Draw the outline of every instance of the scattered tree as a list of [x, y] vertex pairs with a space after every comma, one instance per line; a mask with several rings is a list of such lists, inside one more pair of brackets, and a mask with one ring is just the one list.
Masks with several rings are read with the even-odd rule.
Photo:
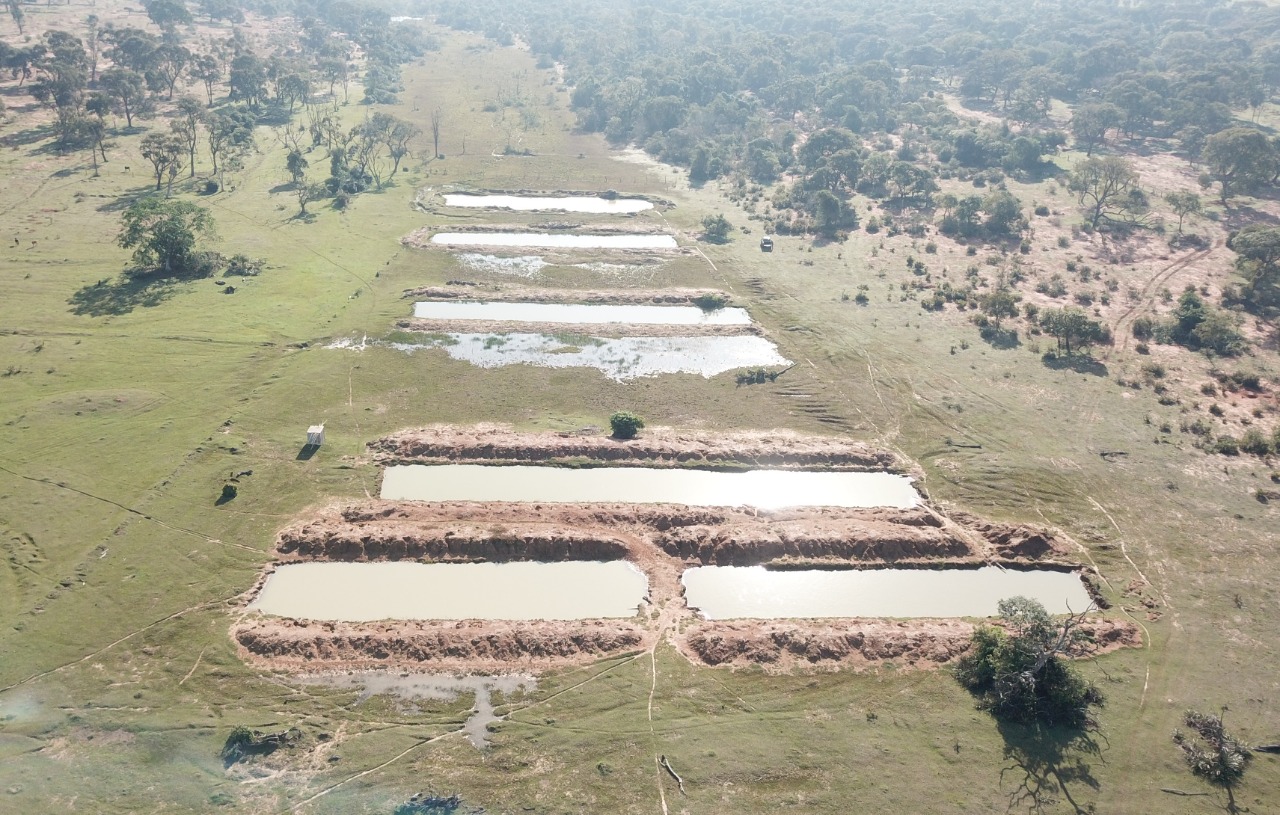
[[1019, 299], [1016, 293], [1006, 286], [996, 289], [980, 299], [982, 311], [992, 320], [995, 330], [999, 331], [1003, 319], [1016, 317], [1019, 313], [1018, 303]]
[[1075, 193], [1089, 223], [1095, 229], [1104, 223], [1116, 225], [1131, 225], [1139, 223], [1147, 208], [1146, 199], [1138, 185], [1139, 176], [1125, 159], [1115, 156], [1102, 158], [1089, 158], [1079, 164], [1070, 176], [1069, 189]]
[[433, 141], [433, 158], [437, 158], [440, 154], [440, 133], [444, 117], [441, 107], [434, 107], [430, 115], [430, 124]]
[[114, 110], [126, 117], [127, 128], [133, 128], [133, 116], [142, 115], [146, 109], [147, 93], [142, 75], [128, 68], [120, 67], [112, 67], [102, 73], [99, 86], [113, 102]]
[[1252, 749], [1226, 732], [1221, 715], [1206, 714], [1190, 709], [1184, 715], [1184, 725], [1193, 733], [1189, 736], [1177, 728], [1173, 733], [1173, 741], [1181, 750], [1192, 773], [1225, 790], [1228, 796], [1228, 812], [1237, 812], [1232, 790], [1241, 782], [1248, 764], [1252, 757]]
[[1220, 184], [1220, 199], [1224, 207], [1236, 190], [1251, 188], [1270, 179], [1275, 175], [1276, 153], [1266, 134], [1254, 128], [1234, 126], [1207, 138], [1202, 154], [1202, 159], [1207, 167], [1210, 176]]
[[999, 601], [1000, 627], [982, 626], [975, 632], [971, 649], [957, 664], [955, 674], [960, 683], [978, 698], [980, 706], [1002, 720], [1082, 729], [1096, 727], [1093, 711], [1104, 703], [1104, 697], [1097, 687], [1083, 678], [1067, 658], [1091, 654], [1092, 644], [1080, 627], [1086, 610], [1054, 620], [1039, 602], [1023, 597], [1015, 597]]
[[[160, 190], [165, 177], [171, 174], [176, 175], [182, 164], [182, 156], [185, 151], [185, 146], [180, 136], [170, 133], [150, 133], [142, 139], [140, 148], [143, 156], [152, 164], [156, 180], [156, 191]], [[170, 189], [173, 183], [170, 179]]]
[[1246, 281], [1246, 300], [1255, 307], [1268, 307], [1280, 305], [1280, 228], [1255, 223], [1232, 234], [1227, 241], [1227, 246], [1237, 253], [1236, 268]]
[[1081, 309], [1073, 307], [1060, 309], [1046, 309], [1040, 312], [1040, 325], [1057, 340], [1059, 352], [1069, 356], [1091, 345], [1108, 340], [1108, 332], [1100, 322], [1093, 320]]
[[122, 228], [117, 240], [122, 248], [134, 250], [135, 275], [160, 274], [166, 276], [202, 276], [210, 272], [209, 258], [196, 251], [197, 240], [212, 234], [213, 220], [206, 210], [190, 202], [155, 198], [144, 198], [131, 205], [122, 216]]
[[1190, 215], [1199, 214], [1202, 210], [1202, 203], [1199, 195], [1190, 191], [1176, 191], [1165, 194], [1165, 200], [1178, 217], [1178, 225], [1177, 229], [1178, 235], [1182, 235], [1185, 218]]
[[180, 98], [177, 104], [177, 115], [171, 125], [175, 134], [187, 149], [190, 177], [194, 179], [196, 170], [196, 151], [199, 140], [199, 128], [204, 119], [204, 108], [199, 100], [190, 96], [185, 96]]
[[722, 244], [728, 242], [731, 231], [733, 227], [723, 214], [709, 215], [703, 218], [702, 223], [704, 230], [704, 239], [712, 243]]

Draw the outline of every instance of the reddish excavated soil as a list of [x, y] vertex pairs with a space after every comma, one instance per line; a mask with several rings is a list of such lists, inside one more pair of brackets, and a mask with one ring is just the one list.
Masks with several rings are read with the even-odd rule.
[[[948, 662], [968, 647], [973, 624], [952, 620], [802, 620], [707, 622], [686, 607], [680, 577], [685, 568], [701, 565], [767, 565], [778, 568], [976, 567], [988, 562], [1017, 567], [1076, 569], [1067, 557], [1073, 546], [1059, 531], [987, 521], [966, 513], [941, 514], [927, 505], [905, 510], [819, 507], [761, 511], [744, 508], [649, 504], [559, 504], [369, 501], [320, 509], [280, 532], [276, 548], [279, 561], [324, 560], [359, 561], [412, 559], [436, 562], [631, 560], [646, 574], [650, 590], [635, 619], [549, 622], [484, 621], [335, 623], [253, 617], [232, 631], [246, 658], [279, 666], [344, 667], [366, 664], [456, 670], [540, 670], [653, 647], [664, 634], [690, 659], [708, 665], [762, 665], [772, 671], [859, 666], [891, 660], [904, 666], [927, 667]], [[627, 443], [598, 434], [521, 433], [499, 424], [467, 427], [437, 426], [399, 432], [369, 444], [380, 462], [642, 462], [649, 466], [732, 465], [910, 472], [907, 463], [891, 452], [856, 443], [779, 431], [764, 433], [710, 433], [657, 428]], [[1135, 627], [1103, 620], [1090, 622], [1105, 648], [1139, 643]]]
[[677, 288], [667, 289], [554, 290], [502, 284], [477, 284], [464, 286], [422, 287], [406, 290], [403, 295], [405, 299], [446, 300], [481, 300], [489, 302], [505, 302], [607, 305], [692, 305], [701, 297], [715, 297], [730, 305], [732, 298], [728, 293], [712, 289]]
[[726, 465], [836, 470], [912, 472], [905, 461], [895, 453], [866, 444], [827, 437], [807, 436], [784, 430], [745, 432], [710, 432], [659, 427], [647, 429], [637, 438], [624, 441], [602, 434], [519, 432], [506, 425], [483, 424], [471, 426], [434, 425], [418, 429], [408, 429], [376, 440], [368, 445], [380, 463], [478, 462], [495, 463], [549, 462], [558, 459], [588, 459], [607, 463], [642, 462], [647, 466]]
[[577, 323], [573, 324], [503, 321], [456, 320], [410, 318], [397, 321], [395, 325], [399, 330], [424, 333], [459, 333], [492, 334], [530, 333], [554, 335], [571, 334], [610, 338], [621, 337], [690, 337], [713, 336], [762, 336], [766, 332], [757, 324], [737, 325], [677, 325], [598, 323]]
[[699, 508], [680, 505], [427, 503], [375, 501], [319, 511], [308, 521], [285, 528], [278, 537], [277, 554], [284, 560], [316, 559], [349, 561], [419, 559], [443, 561], [574, 560], [630, 559], [639, 562], [676, 559], [680, 565], [749, 565], [788, 560], [851, 562], [872, 566], [913, 562], [924, 563], [977, 564], [988, 559], [981, 546], [964, 529], [921, 507], [910, 510], [823, 508], [762, 512], [739, 509]]
[[488, 671], [543, 670], [638, 650], [652, 634], [632, 623], [615, 621], [533, 622], [495, 621], [400, 622], [355, 624], [264, 618], [243, 623], [234, 628], [231, 635], [251, 659], [278, 667], [299, 667], [310, 671], [332, 667], [350, 668], [395, 665], [429, 666], [436, 670]]
[[[683, 636], [678, 644], [684, 653], [707, 665], [739, 667], [762, 664], [769, 672], [789, 672], [811, 668], [856, 668], [887, 661], [909, 668], [930, 668], [950, 662], [968, 649], [975, 626], [970, 622], [955, 620], [886, 621], [882, 620], [788, 621], [770, 622], [718, 622], [697, 626]], [[1141, 647], [1142, 641], [1138, 627], [1130, 622], [1097, 619], [1088, 621], [1082, 628], [1094, 642], [1092, 653], [1103, 653], [1123, 647]]]
[[707, 665], [743, 666], [757, 663], [775, 670], [783, 670], [803, 666], [856, 666], [892, 660], [909, 667], [931, 667], [945, 663], [967, 650], [975, 627], [968, 622], [935, 620], [906, 622], [841, 620], [823, 623], [786, 621], [770, 622], [723, 622], [699, 626], [684, 636], [682, 646]]

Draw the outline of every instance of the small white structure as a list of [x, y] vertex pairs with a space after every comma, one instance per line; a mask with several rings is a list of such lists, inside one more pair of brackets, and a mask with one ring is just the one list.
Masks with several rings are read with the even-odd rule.
[[324, 424], [310, 426], [307, 431], [307, 446], [314, 447], [318, 447], [322, 445], [324, 441]]

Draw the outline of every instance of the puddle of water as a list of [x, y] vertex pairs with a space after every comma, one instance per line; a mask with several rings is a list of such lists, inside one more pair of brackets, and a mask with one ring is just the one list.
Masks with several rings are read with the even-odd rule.
[[561, 338], [540, 334], [487, 334], [449, 333], [437, 341], [426, 338], [423, 345], [397, 343], [390, 346], [410, 353], [422, 347], [441, 347], [453, 358], [486, 368], [523, 364], [554, 368], [593, 367], [618, 382], [635, 378], [670, 373], [693, 373], [708, 378], [733, 369], [789, 365], [790, 361], [779, 354], [775, 345], [763, 337], [745, 336], [582, 338]]
[[445, 194], [445, 205], [455, 207], [504, 209], [526, 212], [535, 211], [554, 211], [601, 214], [633, 214], [653, 208], [653, 204], [647, 200], [622, 198], [614, 199], [580, 196], [537, 197], [529, 196], [458, 194]]
[[425, 465], [398, 465], [385, 468], [380, 498], [394, 500], [454, 501], [671, 503], [698, 506], [749, 506], [765, 509], [812, 506], [913, 508], [920, 501], [909, 477], [885, 472], [810, 472], [779, 470], [732, 472], [634, 467], [613, 467], [574, 469], [541, 466]]
[[476, 271], [527, 278], [537, 277], [549, 264], [540, 256], [501, 257], [493, 255], [462, 253], [457, 256], [458, 260]]
[[999, 600], [1020, 595], [1041, 601], [1050, 613], [1080, 612], [1089, 606], [1090, 599], [1081, 580], [1073, 573], [1004, 570], [996, 567], [945, 570], [901, 569], [837, 571], [812, 570], [775, 571], [758, 567], [694, 567], [683, 572], [687, 604], [711, 620], [844, 617], [995, 617]]
[[463, 728], [471, 745], [481, 749], [487, 746], [488, 725], [503, 718], [495, 715], [492, 694], [495, 690], [507, 696], [532, 691], [537, 685], [532, 676], [514, 675], [482, 676], [469, 675], [463, 676], [391, 673], [383, 671], [366, 671], [344, 674], [328, 674], [304, 675], [297, 678], [303, 683], [335, 688], [358, 690], [357, 705], [374, 696], [385, 695], [394, 697], [405, 702], [428, 701], [452, 702], [460, 694], [474, 694], [475, 702], [472, 715], [466, 721]]
[[672, 235], [639, 234], [612, 234], [608, 235], [582, 234], [476, 232], [456, 233], [442, 232], [431, 236], [431, 243], [444, 246], [503, 246], [541, 248], [598, 249], [675, 249], [679, 246]]
[[429, 301], [414, 303], [414, 316], [418, 318], [449, 320], [475, 320], [572, 324], [722, 325], [748, 325], [752, 320], [746, 310], [741, 308], [723, 308], [706, 311], [696, 306], [560, 304], [550, 303]]
[[564, 620], [633, 617], [647, 592], [647, 579], [626, 561], [600, 562], [429, 564], [413, 562], [312, 562], [281, 565], [271, 574], [249, 608], [268, 614], [299, 619], [362, 622], [391, 619], [406, 620], [474, 619], [497, 620]]

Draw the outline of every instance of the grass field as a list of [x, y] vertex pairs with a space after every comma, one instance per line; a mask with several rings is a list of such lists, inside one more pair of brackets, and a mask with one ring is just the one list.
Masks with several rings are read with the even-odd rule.
[[[264, 257], [269, 268], [228, 295], [210, 279], [139, 291], [117, 281], [128, 255], [113, 244], [121, 203], [150, 189], [135, 135], [122, 136], [97, 178], [82, 154], [58, 155], [32, 133], [10, 82], [0, 87], [11, 110], [0, 160], [0, 532], [7, 566], [0, 571], [0, 811], [386, 813], [418, 790], [454, 794], [491, 812], [985, 812], [1032, 807], [1017, 797], [1024, 777], [1046, 812], [1202, 813], [1225, 807], [1226, 797], [1178, 797], [1159, 790], [1210, 791], [1187, 773], [1169, 737], [1185, 708], [1230, 708], [1228, 723], [1248, 742], [1280, 741], [1275, 569], [1280, 513], [1253, 497], [1271, 473], [1258, 459], [1208, 457], [1145, 423], [1151, 414], [1177, 420], [1177, 410], [1115, 384], [1134, 358], [1098, 356], [1107, 373], [1049, 369], [1031, 348], [994, 349], [954, 310], [937, 316], [887, 293], [903, 275], [881, 259], [911, 253], [910, 237], [886, 240], [859, 232], [846, 244], [821, 247], [783, 236], [772, 255], [756, 250], [757, 232], [673, 261], [644, 281], [611, 280], [580, 269], [551, 279], [564, 287], [712, 285], [730, 289], [798, 365], [773, 384], [736, 388], [732, 377], [663, 376], [619, 385], [590, 370], [477, 369], [436, 352], [324, 349], [334, 337], [381, 336], [410, 311], [403, 289], [480, 276], [441, 252], [407, 250], [398, 239], [441, 218], [410, 206], [419, 187], [455, 183], [484, 188], [615, 189], [672, 198], [676, 208], [641, 219], [670, 225], [688, 246], [704, 214], [724, 211], [736, 226], [750, 222], [713, 187], [693, 191], [668, 169], [616, 159], [599, 139], [572, 133], [566, 93], [524, 53], [449, 34], [442, 51], [407, 69], [397, 115], [424, 123], [431, 106], [444, 108], [443, 161], [414, 160], [382, 193], [361, 195], [348, 213], [317, 206], [312, 223], [293, 219], [282, 150], [262, 131], [261, 150], [226, 193], [201, 198], [183, 183], [179, 194], [212, 208], [220, 251]], [[1148, 648], [1118, 652], [1083, 667], [1109, 696], [1093, 746], [996, 726], [945, 672], [871, 671], [786, 677], [695, 668], [667, 648], [542, 678], [535, 692], [508, 700], [489, 751], [476, 751], [457, 731], [471, 700], [426, 704], [416, 712], [256, 671], [239, 660], [227, 633], [279, 530], [308, 507], [373, 492], [377, 480], [363, 443], [393, 429], [433, 422], [507, 421], [523, 428], [564, 429], [605, 424], [611, 411], [627, 408], [656, 424], [840, 432], [893, 446], [923, 465], [930, 498], [992, 518], [1058, 524], [1083, 543], [1082, 559], [1099, 567], [1117, 615], [1132, 614], [1148, 631]], [[234, 726], [304, 728], [305, 743], [253, 764], [224, 768], [218, 751]], [[1236, 799], [1253, 812], [1273, 811], [1280, 770], [1273, 756], [1257, 756]], [[522, 83], [539, 122], [526, 131], [483, 109], [502, 83]], [[326, 423], [327, 444], [310, 460], [297, 459], [308, 424]], [[687, 797], [653, 762], [662, 753], [686, 781]], [[246, 471], [234, 501], [214, 506], [229, 476]], [[483, 214], [466, 220], [528, 222], [525, 216]], [[512, 141], [533, 157], [494, 156]], [[841, 298], [868, 284], [868, 306]], [[365, 108], [342, 109], [353, 124]]]

